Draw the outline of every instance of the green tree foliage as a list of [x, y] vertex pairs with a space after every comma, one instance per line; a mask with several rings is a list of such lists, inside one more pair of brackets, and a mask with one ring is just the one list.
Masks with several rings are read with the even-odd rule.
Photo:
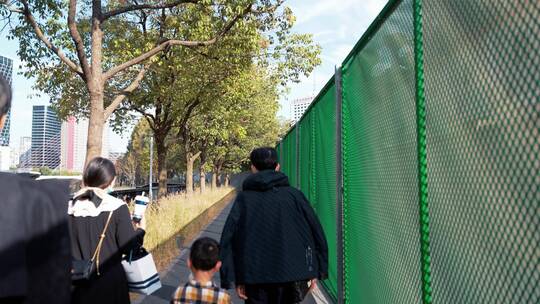
[[[134, 119], [133, 114], [142, 115], [147, 121], [154, 134], [157, 152], [160, 193], [164, 193], [167, 179], [170, 175], [167, 158], [173, 144], [180, 140], [187, 171], [187, 188], [190, 192], [192, 188], [191, 174], [195, 161], [200, 158], [203, 175], [208, 169], [208, 143], [201, 144], [201, 139], [211, 135], [197, 133], [192, 130], [198, 121], [205, 121], [216, 115], [221, 115], [220, 111], [241, 99], [254, 94], [254, 90], [246, 79], [253, 78], [263, 73], [268, 91], [275, 93], [273, 103], [277, 102], [277, 92], [291, 81], [298, 81], [300, 76], [309, 74], [319, 62], [320, 46], [314, 45], [310, 35], [291, 33], [290, 29], [294, 21], [292, 10], [275, 5], [264, 11], [259, 11], [251, 17], [241, 21], [242, 26], [233, 28], [219, 43], [195, 49], [185, 48], [172, 49], [162, 54], [149, 69], [139, 88], [126, 98], [116, 115], [115, 124], [121, 130], [124, 123]], [[187, 10], [177, 17], [182, 20], [193, 18], [190, 26], [168, 27], [192, 39], [204, 39], [210, 19]], [[233, 92], [240, 85], [232, 86], [238, 83], [245, 87]], [[236, 98], [225, 98], [227, 94]], [[190, 122], [197, 115], [196, 122]]]
[[[58, 107], [60, 113], [66, 115], [73, 112], [89, 117], [87, 160], [100, 154], [104, 122], [108, 119], [129, 94], [137, 89], [149, 66], [156, 62], [159, 55], [177, 46], [196, 48], [217, 44], [230, 30], [243, 28], [254, 18], [264, 23], [273, 18], [267, 12], [282, 4], [282, 0], [163, 0], [147, 1], [117, 0], [109, 1], [95, 0], [89, 1], [67, 0], [0, 0], [0, 17], [8, 23], [10, 39], [16, 37], [20, 42], [19, 55], [26, 67], [25, 76], [37, 78], [36, 88], [51, 95], [53, 103]], [[198, 30], [183, 35], [192, 25]]]
[[[201, 143], [198, 148], [201, 151], [209, 150], [207, 159], [209, 167], [216, 176], [220, 174], [223, 169], [236, 173], [248, 160], [249, 152], [256, 147], [274, 145], [278, 137], [279, 126], [276, 115], [279, 108], [278, 99], [278, 87], [263, 69], [255, 68], [247, 71], [229, 83], [229, 90], [223, 97], [222, 111], [208, 111], [208, 116], [212, 117], [211, 123], [200, 125], [198, 129], [200, 134], [196, 135]], [[210, 133], [211, 136], [204, 136], [204, 133]]]
[[126, 154], [117, 162], [118, 176], [119, 181], [123, 184], [133, 186], [139, 186], [148, 182], [149, 173], [150, 147], [150, 138], [152, 135], [148, 124], [145, 120], [141, 120], [136, 125], [131, 135], [130, 141], [129, 141]]

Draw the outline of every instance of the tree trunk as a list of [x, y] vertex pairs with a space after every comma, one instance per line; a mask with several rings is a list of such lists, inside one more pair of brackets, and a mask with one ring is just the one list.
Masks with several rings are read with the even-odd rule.
[[220, 177], [223, 164], [222, 162], [218, 162], [214, 164], [214, 165], [212, 173], [212, 188], [217, 190], [218, 184], [220, 184]]
[[230, 178], [229, 174], [226, 174], [225, 177], [224, 185], [225, 187], [229, 187], [230, 183]]
[[194, 161], [192, 155], [192, 153], [186, 153], [186, 193], [188, 196], [193, 194], [193, 171]]
[[188, 195], [192, 195], [194, 191], [193, 176], [193, 170], [194, 164], [197, 159], [200, 155], [200, 152], [194, 154], [191, 152], [186, 152], [186, 194]]
[[211, 188], [212, 190], [216, 190], [217, 188], [217, 177], [218, 175], [216, 171], [215, 170], [212, 172], [211, 183]]
[[102, 77], [102, 45], [103, 33], [101, 27], [101, 2], [97, 0], [93, 0], [92, 6], [91, 51], [91, 75], [87, 75], [86, 83], [90, 97], [89, 128], [88, 132], [87, 145], [86, 164], [95, 157], [101, 156], [102, 152], [102, 142], [104, 122], [106, 120], [104, 108], [104, 85]]
[[200, 193], [202, 194], [206, 192], [206, 173], [205, 173], [202, 165], [201, 164], [200, 171]]
[[98, 91], [90, 94], [90, 104], [91, 104], [89, 116], [89, 122], [87, 144], [86, 164], [92, 159], [96, 157], [101, 156], [102, 152], [102, 141], [104, 125], [103, 93]]
[[158, 179], [159, 183], [158, 188], [158, 198], [161, 198], [167, 195], [168, 191], [167, 186], [168, 176], [167, 163], [166, 165], [167, 157], [167, 148], [164, 143], [160, 136], [155, 136], [156, 144], [158, 167]]
[[135, 170], [135, 174], [133, 184], [134, 182], [134, 187], [135, 187], [142, 184], [141, 177], [141, 167], [139, 163], [137, 163]]

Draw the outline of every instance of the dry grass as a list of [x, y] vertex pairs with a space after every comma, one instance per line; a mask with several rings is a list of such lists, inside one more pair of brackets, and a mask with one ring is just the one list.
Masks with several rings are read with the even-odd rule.
[[221, 187], [215, 190], [208, 190], [203, 194], [197, 193], [190, 197], [183, 194], [171, 196], [162, 199], [156, 204], [152, 204], [145, 214], [147, 222], [146, 234], [144, 240], [145, 248], [150, 251], [154, 249], [159, 245], [173, 237], [183, 228], [195, 218], [232, 191], [232, 188]]

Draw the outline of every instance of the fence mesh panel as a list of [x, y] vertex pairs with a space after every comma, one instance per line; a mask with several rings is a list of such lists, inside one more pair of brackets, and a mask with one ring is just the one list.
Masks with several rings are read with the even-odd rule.
[[415, 98], [415, 86], [412, 5], [412, 1], [403, 1], [384, 22], [368, 43], [343, 66], [343, 113], [344, 213], [345, 296], [348, 303], [421, 303], [421, 267], [419, 227]]
[[538, 1], [424, 1], [424, 44], [427, 123], [428, 183], [429, 192], [433, 299], [435, 303], [540, 303], [539, 271], [540, 245], [540, 171], [540, 116], [540, 5]]
[[[292, 185], [296, 187], [296, 169], [300, 170], [300, 188], [308, 196], [320, 219], [329, 242], [329, 280], [322, 283], [334, 298], [344, 297], [346, 303], [460, 303], [540, 303], [540, 80], [540, 1], [490, 1], [486, 0], [452, 1], [422, 0], [422, 26], [414, 32], [413, 3], [420, 4], [419, 0], [391, 0], [369, 31], [342, 66], [342, 147], [336, 147], [335, 87], [327, 85], [299, 124], [299, 162], [297, 167], [296, 129], [280, 142], [280, 157], [284, 172], [290, 176]], [[422, 222], [429, 227], [429, 239], [425, 241], [424, 257], [432, 270], [423, 283], [432, 296], [422, 299], [422, 271], [418, 167], [418, 149], [424, 145], [417, 142], [416, 81], [422, 79], [425, 85], [427, 174], [427, 186], [421, 189], [427, 196], [429, 218]], [[337, 252], [336, 207], [336, 159], [339, 155], [343, 161], [343, 252]], [[344, 295], [337, 295], [337, 257], [344, 258]], [[423, 50], [423, 69], [415, 70], [415, 49], [420, 59]], [[423, 33], [423, 43], [414, 48], [414, 34]]]
[[293, 128], [287, 135], [283, 140], [283, 151], [284, 155], [282, 157], [282, 171], [289, 177], [289, 181], [292, 187], [296, 187], [296, 157], [297, 159], [296, 150], [296, 128]]
[[335, 298], [337, 298], [337, 253], [336, 184], [336, 132], [335, 128], [336, 122], [335, 86], [331, 85], [321, 95], [314, 106], [312, 118], [314, 130], [314, 156], [313, 160], [314, 168], [313, 177], [314, 181], [312, 190], [313, 196], [311, 201], [317, 213], [323, 227], [328, 242], [329, 250], [329, 276], [328, 280], [323, 282], [328, 292]]
[[288, 137], [289, 141], [289, 157], [288, 159], [289, 173], [288, 175], [290, 184], [294, 187], [298, 187], [297, 180], [297, 169], [298, 171], [297, 160], [298, 155], [297, 146], [297, 136], [296, 134], [298, 130], [296, 127], [291, 130]]
[[288, 153], [287, 146], [287, 137], [284, 137], [281, 141], [279, 146], [280, 152], [280, 154], [279, 159], [281, 167], [281, 171], [286, 174], [288, 174], [288, 164], [287, 160], [289, 152]]
[[313, 182], [313, 151], [314, 147], [313, 136], [313, 124], [312, 122], [313, 110], [309, 110], [298, 124], [299, 128], [299, 160], [298, 164], [300, 189], [310, 201], [314, 198], [312, 196]]
[[282, 160], [282, 155], [281, 148], [282, 144], [281, 142], [276, 145], [277, 158], [278, 156], [278, 162], [280, 163], [282, 162], [281, 158]]

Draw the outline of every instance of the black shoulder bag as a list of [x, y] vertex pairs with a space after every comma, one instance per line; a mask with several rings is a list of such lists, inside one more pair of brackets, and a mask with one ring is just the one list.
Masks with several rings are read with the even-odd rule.
[[96, 267], [96, 271], [97, 275], [100, 275], [99, 270], [99, 258], [101, 249], [105, 235], [113, 213], [113, 210], [109, 214], [108, 218], [93, 255], [90, 260], [75, 260], [77, 259], [72, 260], [72, 264], [71, 275], [72, 281], [77, 281], [88, 280], [91, 276], [95, 263]]

